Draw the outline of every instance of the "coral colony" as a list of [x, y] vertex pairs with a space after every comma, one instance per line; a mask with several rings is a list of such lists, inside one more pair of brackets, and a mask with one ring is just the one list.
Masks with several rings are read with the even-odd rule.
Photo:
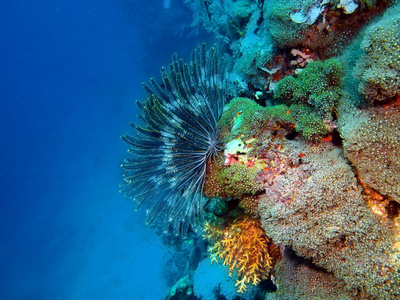
[[193, 28], [202, 28], [215, 35], [216, 46], [208, 49], [203, 45], [195, 49], [191, 60], [186, 63], [175, 57], [159, 83], [154, 79], [144, 85], [148, 98], [138, 104], [141, 110], [140, 123], [132, 125], [136, 133], [121, 137], [130, 147], [130, 155], [122, 165], [124, 172], [123, 193], [147, 208], [149, 224], [161, 234], [165, 243], [176, 251], [165, 260], [171, 291], [166, 299], [400, 299], [400, 1], [358, 0], [272, 0], [268, 1], [240, 0], [186, 0], [185, 4], [193, 11]]

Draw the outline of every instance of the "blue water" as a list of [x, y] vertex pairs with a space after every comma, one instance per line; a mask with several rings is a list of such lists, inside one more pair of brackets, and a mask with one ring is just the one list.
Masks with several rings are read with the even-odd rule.
[[126, 155], [126, 147], [118, 137], [129, 130], [128, 124], [137, 113], [134, 101], [144, 96], [140, 83], [147, 80], [150, 75], [157, 76], [160, 66], [167, 63], [173, 51], [186, 55], [193, 48], [194, 38], [175, 37], [175, 41], [160, 31], [158, 36], [151, 37], [157, 27], [157, 16], [173, 17], [173, 13], [163, 11], [162, 1], [117, 1], [107, 0], [61, 1], [53, 0], [43, 1], [3, 0], [0, 12], [0, 55], [1, 59], [0, 84], [0, 201], [0, 299], [163, 299], [168, 291], [162, 275], [163, 257], [166, 250], [155, 233], [144, 225], [143, 212], [134, 212], [135, 204], [118, 193], [121, 177], [120, 163]]

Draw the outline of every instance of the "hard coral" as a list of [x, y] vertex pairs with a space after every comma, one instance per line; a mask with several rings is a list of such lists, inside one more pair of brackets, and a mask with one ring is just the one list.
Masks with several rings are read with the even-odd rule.
[[[310, 105], [307, 104], [277, 105], [266, 107], [262, 107], [252, 100], [244, 98], [235, 98], [228, 104], [219, 124], [222, 136], [226, 142], [230, 142], [234, 139], [240, 137], [242, 141], [246, 141], [256, 137], [266, 132], [270, 133], [275, 132], [279, 135], [285, 135], [295, 130], [308, 140], [316, 140], [329, 133], [335, 128], [332, 118], [332, 112], [335, 108], [329, 104], [329, 101], [336, 101], [337, 95], [332, 91], [328, 91], [318, 97], [310, 97], [310, 101]], [[319, 101], [318, 105], [311, 101], [316, 101], [317, 98]], [[288, 94], [293, 92], [290, 88]]]
[[220, 185], [224, 187], [225, 193], [228, 197], [234, 197], [238, 198], [247, 195], [254, 195], [258, 191], [262, 190], [262, 182], [258, 180], [259, 175], [262, 171], [261, 169], [254, 167], [249, 167], [245, 165], [241, 164], [233, 164], [223, 168], [217, 176], [217, 180]]
[[260, 176], [263, 172], [263, 170], [256, 166], [240, 161], [230, 164], [223, 164], [220, 156], [216, 160], [208, 162], [204, 187], [204, 196], [211, 198], [215, 197], [220, 198], [234, 198], [238, 199], [244, 196], [257, 194], [256, 193], [261, 190], [263, 183]]
[[395, 241], [392, 232], [381, 225], [378, 218], [366, 206], [359, 186], [352, 170], [343, 157], [340, 149], [333, 150], [329, 147], [318, 152], [309, 147], [304, 147], [304, 164], [277, 177], [271, 191], [260, 200], [260, 213], [263, 228], [275, 244], [282, 244], [293, 249], [299, 256], [311, 259], [314, 264], [325, 269], [344, 281], [348, 290], [355, 291], [360, 290], [371, 298], [376, 299], [394, 299], [400, 295], [400, 282], [399, 269], [396, 262], [392, 260], [393, 245]]
[[292, 105], [287, 109], [293, 113], [293, 117], [296, 129], [300, 133], [308, 140], [312, 140], [332, 132], [332, 128], [326, 126], [327, 121], [331, 123], [334, 118], [337, 104], [340, 97], [341, 83], [340, 79], [343, 74], [343, 69], [340, 63], [334, 59], [330, 59], [324, 62], [319, 61], [311, 62], [296, 76], [287, 76], [278, 82], [275, 89], [274, 98], [287, 105]]
[[288, 248], [282, 247], [282, 260], [278, 262], [274, 271], [274, 282], [278, 288], [276, 292], [267, 294], [265, 300], [338, 300], [354, 300], [355, 298], [351, 293], [345, 290], [345, 282], [336, 278], [325, 270], [314, 265], [308, 260], [299, 257]]
[[400, 96], [400, 45], [399, 41], [400, 37], [400, 6], [395, 6], [388, 9], [387, 13], [377, 22], [369, 26], [367, 30], [361, 46], [363, 53], [358, 62], [355, 71], [356, 76], [360, 79], [359, 90], [366, 98], [369, 104], [378, 104], [384, 102], [389, 102], [395, 100], [396, 96]]
[[[276, 43], [278, 47], [282, 48], [288, 45], [295, 44], [295, 45], [300, 44], [303, 38], [301, 32], [307, 29], [308, 24], [304, 23], [297, 23], [292, 21], [290, 17], [290, 13], [298, 9], [296, 1], [290, 0], [273, 0], [266, 3], [269, 5], [264, 5], [263, 12], [266, 20], [265, 25], [274, 39], [275, 45]], [[306, 1], [309, 3], [310, 1]]]
[[218, 197], [221, 198], [226, 198], [227, 196], [224, 192], [224, 188], [217, 180], [217, 176], [223, 166], [223, 162], [219, 156], [214, 160], [209, 160], [207, 163], [206, 172], [206, 176], [204, 185], [203, 190], [203, 195], [208, 198]]
[[356, 9], [360, 1], [318, 0], [306, 0], [302, 1], [292, 0], [275, 0], [268, 1], [268, 5], [264, 5], [264, 10], [265, 26], [269, 31], [273, 37], [276, 46], [282, 49], [302, 46], [317, 52], [323, 57], [328, 57], [340, 53], [343, 47], [348, 41], [373, 14], [382, 10], [382, 8], [374, 6], [375, 2], [387, 2], [385, 1], [362, 1], [362, 7], [365, 7], [364, 3], [368, 2], [368, 9]]
[[343, 69], [337, 60], [333, 59], [330, 59], [324, 62], [319, 61], [311, 62], [299, 73], [297, 77], [288, 76], [279, 81], [276, 88], [274, 96], [276, 98], [287, 104], [305, 104], [311, 106], [322, 115], [330, 113], [334, 108], [340, 95], [340, 79], [343, 74]]
[[273, 263], [273, 259], [271, 253], [275, 248], [271, 243], [263, 230], [259, 221], [246, 216], [235, 219], [224, 228], [215, 227], [208, 223], [205, 224], [205, 232], [204, 237], [211, 242], [212, 246], [209, 249], [211, 260], [213, 262], [218, 262], [219, 259], [223, 259], [223, 265], [229, 265], [229, 273], [237, 272], [238, 278], [236, 285], [241, 293], [245, 291], [248, 283], [256, 285], [262, 280], [268, 277]]
[[226, 106], [220, 122], [218, 123], [221, 130], [221, 138], [227, 142], [229, 142], [236, 138], [240, 137], [244, 141], [260, 134], [260, 133], [273, 125], [269, 120], [267, 111], [257, 103], [247, 98], [238, 98], [240, 97], [234, 99]]
[[382, 194], [387, 196], [400, 203], [400, 130], [400, 107], [379, 108], [367, 111], [361, 116], [365, 121], [352, 128], [348, 127], [342, 133], [347, 157], [357, 169], [360, 180], [366, 185]]

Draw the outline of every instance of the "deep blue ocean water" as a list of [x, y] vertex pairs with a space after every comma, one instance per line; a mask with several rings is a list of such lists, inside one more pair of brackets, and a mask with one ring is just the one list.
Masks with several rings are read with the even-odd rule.
[[150, 76], [157, 76], [161, 65], [166, 64], [174, 51], [187, 55], [197, 41], [194, 37], [185, 39], [182, 35], [167, 35], [165, 25], [155, 37], [160, 16], [174, 18], [174, 13], [164, 11], [162, 1], [95, 0], [73, 1], [3, 0], [0, 11], [0, 53], [1, 61], [0, 84], [0, 121], [0, 198], [1, 202], [0, 217], [0, 299], [163, 299], [167, 292], [161, 273], [165, 248], [152, 230], [145, 226], [143, 212], [134, 212], [135, 204], [118, 193], [121, 180], [120, 164], [126, 155], [126, 147], [118, 137], [129, 130], [129, 121], [134, 120], [137, 111], [134, 101], [145, 96], [140, 83]]

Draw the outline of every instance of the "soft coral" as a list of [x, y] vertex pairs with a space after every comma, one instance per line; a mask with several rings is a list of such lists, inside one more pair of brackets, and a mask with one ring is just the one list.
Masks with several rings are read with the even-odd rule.
[[223, 265], [229, 265], [230, 276], [235, 269], [238, 276], [237, 284], [239, 293], [245, 292], [247, 283], [257, 285], [263, 279], [268, 278], [272, 265], [273, 260], [270, 254], [270, 250], [275, 247], [269, 240], [261, 226], [260, 221], [247, 216], [243, 216], [234, 220], [223, 229], [216, 226], [212, 226], [207, 222], [205, 226], [205, 233], [204, 237], [214, 244], [209, 250], [212, 261], [218, 261], [218, 257], [224, 260]]

